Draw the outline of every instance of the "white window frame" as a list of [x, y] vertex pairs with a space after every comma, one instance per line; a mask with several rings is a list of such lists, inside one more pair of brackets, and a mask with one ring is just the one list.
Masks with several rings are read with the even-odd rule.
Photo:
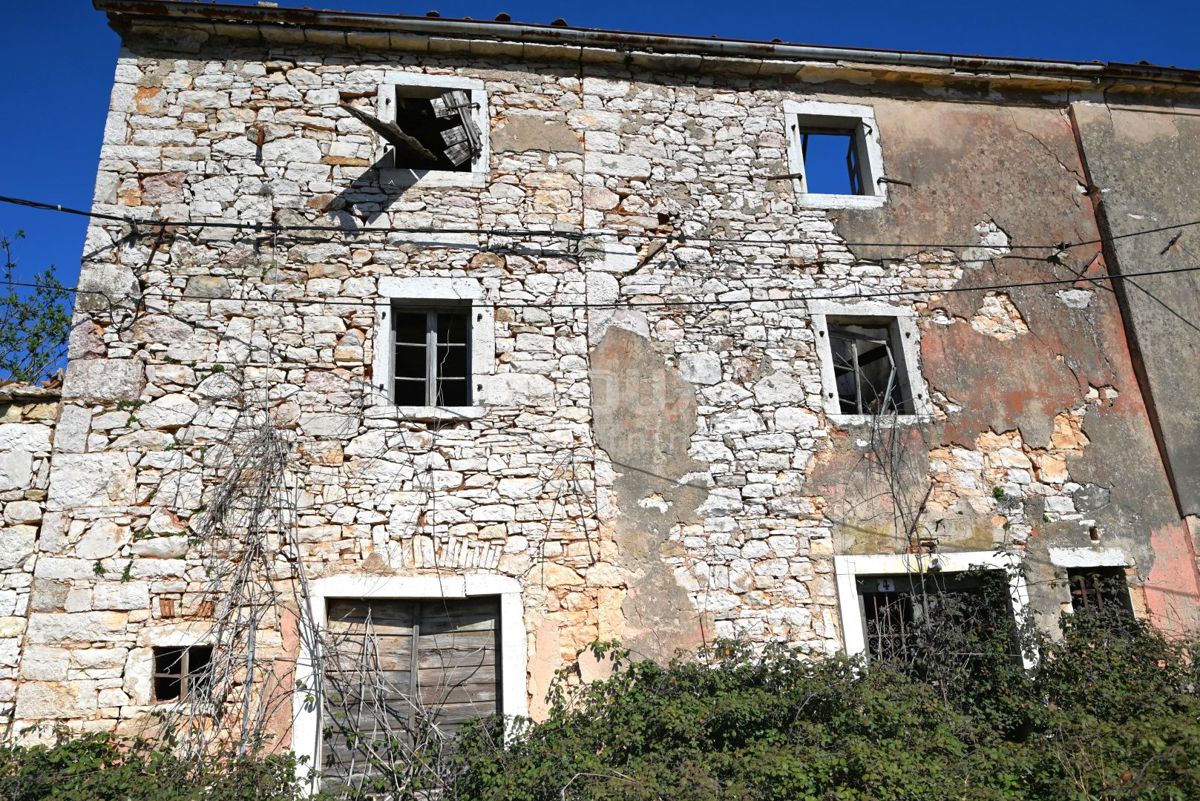
[[[417, 420], [450, 421], [476, 419], [484, 415], [485, 407], [478, 405], [485, 388], [485, 378], [495, 374], [495, 309], [485, 301], [484, 287], [473, 278], [413, 277], [409, 278], [384, 277], [379, 280], [376, 309], [372, 371], [371, 414]], [[393, 336], [392, 311], [399, 303], [431, 307], [460, 304], [469, 311], [470, 355], [470, 395], [473, 405], [447, 407], [425, 406], [402, 406], [394, 404]]]
[[[448, 90], [459, 89], [467, 92], [473, 107], [471, 116], [479, 130], [481, 139], [481, 152], [472, 160], [470, 171], [438, 170], [416, 170], [407, 168], [387, 167], [380, 170], [380, 183], [385, 188], [401, 189], [418, 184], [425, 186], [485, 187], [490, 160], [489, 114], [484, 82], [476, 79], [429, 75], [396, 71], [388, 71], [378, 89], [377, 110], [379, 119], [386, 122], [396, 122], [396, 89], [404, 87], [435, 88]], [[388, 154], [389, 146], [380, 138], [373, 160], [378, 164]]]
[[[1020, 569], [1021, 558], [1019, 554], [1009, 552], [974, 551], [970, 552], [926, 554], [898, 554], [834, 555], [834, 563], [845, 652], [849, 657], [861, 654], [866, 650], [866, 634], [863, 626], [856, 581], [859, 576], [911, 575], [929, 572], [935, 564], [940, 574], [965, 572], [974, 568], [1005, 571], [1009, 581], [1011, 611], [1016, 622], [1022, 621], [1029, 606], [1028, 587]], [[1029, 670], [1036, 665], [1037, 655], [1022, 652], [1023, 665]]]
[[[1118, 567], [1127, 570], [1136, 566], [1134, 560], [1122, 549], [1110, 547], [1101, 548], [1085, 547], [1053, 547], [1048, 548], [1049, 562], [1064, 579], [1068, 569], [1083, 568]], [[1068, 614], [1073, 614], [1075, 610], [1070, 595], [1069, 580], [1065, 598], [1060, 596], [1059, 601], [1063, 611]], [[1133, 611], [1134, 616], [1138, 617], [1138, 605], [1135, 601], [1135, 595], [1126, 575], [1126, 588], [1130, 607]]]
[[[788, 147], [788, 173], [801, 176], [792, 180], [797, 204], [803, 207], [833, 209], [878, 208], [886, 203], [888, 195], [888, 184], [880, 179], [884, 177], [883, 160], [878, 128], [873, 110], [870, 106], [819, 101], [786, 101], [783, 106]], [[809, 193], [807, 183], [800, 132], [804, 126], [844, 128], [853, 133], [864, 192], [860, 195]]]
[[[813, 301], [809, 306], [820, 367], [822, 386], [822, 406], [831, 424], [842, 426], [867, 425], [880, 422], [894, 421], [903, 425], [930, 421], [932, 413], [928, 390], [921, 373], [919, 361], [919, 332], [916, 323], [916, 312], [909, 308], [893, 306], [879, 301], [857, 301], [853, 302]], [[829, 331], [829, 317], [863, 317], [894, 321], [898, 329], [904, 367], [913, 412], [909, 414], [891, 415], [863, 415], [842, 413], [838, 395]]]
[[[309, 778], [309, 769], [320, 764], [321, 740], [320, 704], [314, 702], [313, 690], [318, 679], [314, 667], [317, 661], [310, 648], [318, 647], [326, 625], [327, 598], [377, 599], [414, 599], [418, 600], [459, 599], [481, 596], [498, 596], [500, 600], [500, 616], [498, 638], [500, 657], [501, 712], [506, 717], [525, 717], [529, 714], [526, 668], [527, 644], [520, 584], [516, 578], [491, 574], [396, 576], [373, 576], [360, 573], [324, 577], [310, 582], [308, 602], [316, 632], [316, 637], [302, 637], [296, 665], [293, 704], [292, 748], [298, 760], [297, 773], [302, 782]], [[319, 790], [317, 778], [312, 778], [311, 791]]]

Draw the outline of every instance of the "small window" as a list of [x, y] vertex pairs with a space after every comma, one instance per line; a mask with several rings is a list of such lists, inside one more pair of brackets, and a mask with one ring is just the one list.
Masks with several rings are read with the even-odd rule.
[[1102, 613], [1123, 612], [1133, 614], [1124, 567], [1087, 567], [1069, 568], [1067, 571], [1072, 607], [1075, 612], [1088, 611]]
[[471, 331], [469, 307], [447, 307], [431, 309], [418, 309], [395, 305], [392, 310], [392, 326], [394, 359], [393, 390], [393, 403], [402, 406], [469, 406], [471, 402]]
[[885, 204], [888, 192], [888, 183], [884, 176], [882, 152], [873, 109], [868, 106], [817, 101], [789, 102], [784, 104], [788, 141], [788, 172], [793, 180], [799, 205], [817, 208], [874, 208]]
[[827, 326], [838, 404], [841, 414], [864, 415], [913, 414], [913, 405], [896, 320], [864, 319], [857, 320], [829, 318]]
[[211, 674], [212, 646], [191, 646], [187, 647], [154, 647], [153, 652], [154, 666], [153, 683], [154, 701], [189, 700], [206, 697]]
[[820, 194], [859, 195], [865, 194], [856, 132], [854, 128], [843, 129], [800, 125], [798, 132], [800, 138], [804, 181], [807, 192]]

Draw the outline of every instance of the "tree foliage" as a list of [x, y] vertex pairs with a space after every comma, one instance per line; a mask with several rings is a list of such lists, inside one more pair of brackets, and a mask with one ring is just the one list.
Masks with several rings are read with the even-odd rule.
[[0, 378], [31, 382], [39, 382], [63, 355], [69, 332], [70, 319], [69, 302], [70, 294], [57, 279], [54, 266], [50, 266], [33, 276], [32, 288], [16, 286], [17, 266], [12, 249], [15, 240], [24, 238], [24, 233], [19, 230], [14, 238], [0, 237], [0, 251], [3, 257], [3, 281], [6, 291], [0, 293]]

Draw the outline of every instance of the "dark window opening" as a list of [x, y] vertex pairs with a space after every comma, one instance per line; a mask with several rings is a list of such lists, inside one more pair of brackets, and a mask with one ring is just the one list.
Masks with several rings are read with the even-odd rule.
[[321, 758], [324, 775], [338, 785], [367, 789], [380, 774], [417, 755], [421, 748], [442, 748], [471, 719], [501, 712], [502, 685], [500, 680], [499, 597], [491, 596], [462, 599], [331, 599], [328, 603]]
[[1069, 568], [1067, 572], [1073, 610], [1077, 612], [1088, 611], [1100, 613], [1133, 613], [1124, 567], [1085, 567], [1083, 568]]
[[211, 676], [212, 646], [190, 646], [186, 647], [154, 647], [153, 652], [154, 665], [153, 680], [153, 700], [157, 702], [175, 700], [190, 700], [207, 697]]
[[1015, 647], [1015, 628], [1007, 596], [1007, 578], [998, 572], [971, 571], [964, 573], [934, 573], [859, 577], [857, 583], [867, 657], [872, 661], [900, 666], [908, 665], [929, 653], [943, 651], [946, 657], [983, 657], [998, 636], [1001, 650], [1008, 652]]
[[468, 406], [471, 401], [470, 313], [468, 308], [452, 309], [417, 309], [395, 306], [392, 311], [392, 324], [394, 351], [394, 377], [393, 404], [405, 406]]
[[841, 413], [864, 415], [913, 414], [913, 409], [898, 328], [896, 321], [867, 321], [829, 320], [828, 327], [837, 394]]
[[865, 187], [859, 149], [859, 137], [857, 128], [840, 128], [807, 126], [801, 125], [799, 133], [806, 189], [807, 193], [845, 195], [859, 195], [870, 194]]
[[482, 135], [474, 119], [475, 104], [471, 103], [470, 92], [463, 90], [446, 90], [433, 87], [396, 86], [393, 100], [395, 111], [394, 120], [382, 120], [358, 108], [345, 104], [341, 107], [378, 134], [390, 145], [393, 166], [398, 169], [471, 172], [473, 161], [482, 154]]

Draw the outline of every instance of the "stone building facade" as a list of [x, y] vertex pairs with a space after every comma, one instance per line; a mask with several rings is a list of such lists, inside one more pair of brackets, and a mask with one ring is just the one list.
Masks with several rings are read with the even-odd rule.
[[[230, 587], [212, 561], [264, 544], [260, 594], [277, 608], [254, 621], [256, 678], [286, 700], [269, 714], [276, 740], [312, 755], [319, 725], [304, 697], [314, 687], [313, 639], [341, 600], [493, 600], [495, 703], [503, 712], [538, 715], [555, 670], [607, 639], [658, 659], [720, 637], [787, 642], [819, 654], [866, 649], [861, 579], [1014, 565], [1013, 604], [1050, 628], [1072, 601], [1072, 571], [1096, 567], [1125, 577], [1132, 608], [1168, 630], [1192, 630], [1200, 614], [1195, 529], [1200, 497], [1195, 429], [1185, 421], [1200, 384], [1194, 352], [1198, 279], [1186, 267], [1194, 227], [1139, 233], [1184, 221], [1199, 189], [1183, 180], [1200, 160], [1200, 74], [1152, 67], [964, 58], [605, 33], [562, 27], [127, 0], [96, 0], [122, 38], [92, 209], [133, 222], [95, 219], [88, 231], [58, 429], [14, 420], [11, 451], [29, 439], [31, 489], [6, 489], [0, 612], [0, 712], [18, 733], [50, 720], [78, 730], [136, 731], [161, 703], [162, 650], [210, 645]], [[408, 157], [344, 108], [405, 124], [408, 105], [458, 91], [480, 138], [465, 165], [404, 168]], [[420, 317], [424, 351], [449, 371], [451, 329], [465, 331], [457, 403], [398, 404], [409, 322]], [[821, 136], [849, 149], [849, 190], [815, 192]], [[848, 341], [866, 365], [886, 356], [886, 392], [845, 366]]]

